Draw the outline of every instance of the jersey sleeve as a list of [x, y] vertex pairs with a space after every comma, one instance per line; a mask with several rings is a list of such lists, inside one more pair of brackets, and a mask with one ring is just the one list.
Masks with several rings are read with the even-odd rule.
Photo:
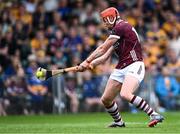
[[114, 27], [111, 32], [110, 37], [119, 39], [123, 36], [124, 30], [124, 26], [120, 25], [118, 25]]

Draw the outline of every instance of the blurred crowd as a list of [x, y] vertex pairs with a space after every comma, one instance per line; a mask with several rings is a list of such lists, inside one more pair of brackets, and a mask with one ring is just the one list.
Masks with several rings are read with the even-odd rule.
[[[115, 7], [119, 10], [121, 18], [127, 21], [134, 26], [140, 37], [142, 44], [144, 60], [146, 67], [146, 75], [138, 93], [145, 93], [144, 98], [149, 101], [156, 100], [157, 108], [161, 107], [165, 110], [176, 110], [180, 105], [180, 5], [179, 0], [98, 0], [8, 0], [0, 0], [0, 91], [0, 115], [15, 114], [52, 113], [54, 103], [52, 85], [52, 79], [44, 82], [37, 80], [34, 73], [38, 67], [43, 67], [49, 69], [54, 69], [68, 67], [76, 65], [82, 61], [99, 45], [105, 40], [108, 35], [108, 31], [103, 26], [99, 16], [99, 12], [111, 6]], [[102, 105], [99, 99], [103, 91], [109, 75], [117, 62], [116, 56], [114, 54], [107, 62], [91, 71], [87, 71], [80, 73], [69, 73], [63, 76], [65, 80], [63, 89], [67, 100], [65, 105], [73, 113], [80, 111], [81, 107], [88, 111], [102, 110]], [[154, 95], [148, 100], [148, 95]], [[123, 107], [121, 100], [117, 99]]]

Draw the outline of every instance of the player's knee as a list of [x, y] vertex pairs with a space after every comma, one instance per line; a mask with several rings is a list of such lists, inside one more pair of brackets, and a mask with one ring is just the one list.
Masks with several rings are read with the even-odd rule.
[[126, 100], [130, 100], [130, 98], [131, 94], [126, 92], [120, 92], [120, 96], [124, 99]]

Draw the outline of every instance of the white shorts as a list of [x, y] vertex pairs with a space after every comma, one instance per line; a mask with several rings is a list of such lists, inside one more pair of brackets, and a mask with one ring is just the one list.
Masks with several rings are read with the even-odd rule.
[[143, 80], [145, 73], [145, 67], [143, 62], [142, 61], [139, 61], [135, 62], [122, 69], [114, 69], [110, 76], [110, 80], [111, 79], [115, 80], [121, 83], [123, 83], [123, 82], [125, 78], [125, 76], [130, 75], [136, 78], [138, 78], [136, 79], [140, 82], [139, 83]]

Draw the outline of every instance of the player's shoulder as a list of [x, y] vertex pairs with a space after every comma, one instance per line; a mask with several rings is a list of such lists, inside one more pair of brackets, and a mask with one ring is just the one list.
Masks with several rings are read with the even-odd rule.
[[120, 36], [124, 35], [126, 31], [128, 31], [129, 28], [132, 28], [130, 24], [126, 21], [122, 20], [120, 20], [114, 27], [112, 30], [111, 34], [115, 34]]
[[120, 29], [118, 30], [122, 29], [121, 30], [128, 28], [126, 27], [132, 27], [128, 22], [124, 20], [120, 20], [115, 26], [114, 28], [115, 30]]
[[115, 26], [116, 27], [122, 27], [122, 28], [126, 26], [131, 26], [128, 22], [124, 20], [120, 20]]

